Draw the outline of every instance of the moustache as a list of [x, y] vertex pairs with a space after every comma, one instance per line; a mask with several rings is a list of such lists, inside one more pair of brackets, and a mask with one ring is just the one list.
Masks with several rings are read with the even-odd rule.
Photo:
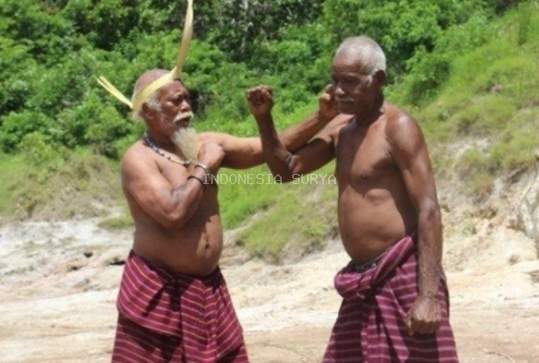
[[181, 112], [177, 114], [173, 121], [174, 124], [178, 126], [181, 126], [179, 125], [186, 122], [189, 123], [185, 126], [189, 126], [191, 120], [194, 116], [193, 112], [189, 111], [187, 112]]

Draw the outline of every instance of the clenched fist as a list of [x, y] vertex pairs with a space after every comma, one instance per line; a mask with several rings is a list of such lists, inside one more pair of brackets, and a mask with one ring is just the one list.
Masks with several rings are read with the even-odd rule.
[[406, 317], [405, 322], [409, 335], [420, 334], [432, 334], [436, 332], [442, 320], [442, 309], [441, 302], [434, 297], [426, 298], [418, 297], [412, 306]]
[[250, 111], [253, 115], [256, 118], [269, 115], [271, 112], [273, 105], [273, 92], [271, 87], [262, 85], [249, 89], [246, 93], [246, 97]]
[[203, 143], [200, 148], [198, 158], [201, 162], [207, 166], [213, 174], [216, 174], [220, 167], [223, 159], [225, 155], [223, 150], [221, 146], [220, 146], [215, 143], [207, 142], [209, 143]]

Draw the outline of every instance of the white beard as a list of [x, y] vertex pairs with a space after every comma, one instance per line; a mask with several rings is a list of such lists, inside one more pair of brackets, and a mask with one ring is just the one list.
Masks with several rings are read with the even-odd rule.
[[177, 149], [182, 155], [185, 159], [192, 162], [196, 162], [198, 159], [199, 144], [198, 143], [198, 136], [195, 129], [190, 126], [188, 127], [183, 127], [177, 130], [173, 135], [171, 139]]

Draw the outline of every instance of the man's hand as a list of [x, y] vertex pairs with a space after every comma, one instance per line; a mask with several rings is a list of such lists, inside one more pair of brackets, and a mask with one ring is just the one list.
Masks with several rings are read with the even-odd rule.
[[337, 106], [335, 99], [334, 91], [334, 87], [332, 85], [328, 85], [325, 89], [323, 94], [319, 96], [318, 100], [319, 108], [318, 112], [321, 120], [326, 123], [332, 120], [339, 114]]
[[206, 165], [213, 174], [216, 174], [218, 170], [225, 155], [224, 150], [218, 144], [209, 142], [210, 143], [203, 143], [200, 148], [199, 153], [199, 158], [200, 162]]
[[266, 116], [270, 115], [273, 105], [273, 92], [271, 87], [267, 86], [258, 86], [248, 90], [246, 93], [246, 98], [248, 103], [249, 109], [255, 118]]
[[419, 296], [415, 301], [407, 315], [405, 322], [410, 335], [419, 334], [432, 334], [436, 332], [440, 324], [442, 317], [442, 307], [440, 301], [434, 297], [423, 297]]

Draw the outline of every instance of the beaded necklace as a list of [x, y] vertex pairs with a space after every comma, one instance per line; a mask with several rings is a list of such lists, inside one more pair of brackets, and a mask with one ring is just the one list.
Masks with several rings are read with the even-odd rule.
[[154, 151], [154, 152], [173, 163], [174, 163], [185, 166], [189, 166], [192, 162], [188, 160], [182, 160], [178, 161], [174, 159], [169, 155], [165, 154], [150, 138], [146, 133], [143, 137], [143, 141], [144, 145], [148, 147]]

